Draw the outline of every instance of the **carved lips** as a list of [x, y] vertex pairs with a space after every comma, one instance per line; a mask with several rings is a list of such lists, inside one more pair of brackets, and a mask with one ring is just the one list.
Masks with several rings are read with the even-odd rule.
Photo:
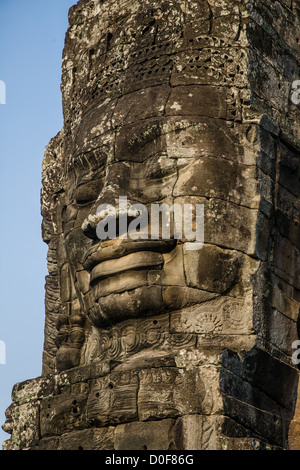
[[92, 284], [95, 280], [118, 274], [127, 271], [144, 269], [145, 268], [157, 268], [163, 266], [163, 257], [160, 253], [147, 251], [143, 251], [139, 252], [130, 254], [118, 259], [109, 260], [99, 263], [91, 272], [91, 280]]
[[[84, 262], [85, 269], [90, 272], [90, 283], [93, 288], [93, 292], [95, 301], [102, 297], [112, 294], [120, 293], [149, 285], [148, 273], [152, 271], [161, 271], [164, 263], [163, 253], [171, 251], [176, 245], [176, 241], [172, 240], [146, 240], [114, 239], [91, 247], [86, 254]], [[153, 279], [150, 284], [153, 285]]]
[[85, 269], [90, 272], [92, 271], [94, 267], [105, 261], [113, 261], [135, 253], [144, 252], [167, 253], [176, 247], [176, 240], [136, 240], [134, 241], [130, 239], [115, 239], [100, 243], [91, 247], [86, 254], [83, 264]]

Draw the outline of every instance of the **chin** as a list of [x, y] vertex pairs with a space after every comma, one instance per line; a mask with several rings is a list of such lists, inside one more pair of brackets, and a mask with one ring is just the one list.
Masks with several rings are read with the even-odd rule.
[[98, 289], [93, 288], [95, 299], [95, 303], [89, 312], [89, 317], [93, 325], [99, 328], [107, 328], [123, 321], [130, 319], [150, 317], [162, 314], [164, 311], [164, 306], [162, 296], [162, 287], [153, 285], [151, 286], [145, 285], [145, 286], [135, 288], [118, 293], [111, 293], [98, 299], [96, 293]]

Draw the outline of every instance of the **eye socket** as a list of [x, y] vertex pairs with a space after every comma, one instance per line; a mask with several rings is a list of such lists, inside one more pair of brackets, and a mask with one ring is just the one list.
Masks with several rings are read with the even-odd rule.
[[175, 169], [171, 169], [167, 170], [166, 169], [162, 170], [163, 169], [157, 169], [157, 170], [150, 173], [150, 172], [145, 175], [148, 181], [149, 180], [158, 180], [172, 176], [175, 172]]
[[157, 158], [156, 159], [149, 162], [146, 168], [145, 174], [144, 174], [146, 179], [148, 180], [152, 180], [161, 179], [173, 175], [177, 170], [176, 162], [173, 161], [167, 158], [164, 159], [164, 161], [163, 165], [161, 164]]
[[75, 200], [78, 205], [83, 205], [91, 203], [95, 201], [100, 193], [103, 186], [103, 182], [101, 181], [94, 181], [87, 183], [83, 184], [76, 188], [74, 196]]

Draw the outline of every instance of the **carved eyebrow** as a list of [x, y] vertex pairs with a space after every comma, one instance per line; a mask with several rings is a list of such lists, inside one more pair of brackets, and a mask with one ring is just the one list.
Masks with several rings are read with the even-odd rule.
[[100, 172], [105, 170], [107, 161], [107, 154], [102, 148], [98, 148], [87, 152], [73, 156], [69, 159], [68, 164], [68, 173], [71, 173], [75, 171], [77, 178], [83, 174], [84, 175], [91, 173]]
[[129, 146], [139, 146], [141, 149], [150, 142], [159, 138], [163, 135], [163, 131], [160, 123], [158, 124], [154, 123], [156, 124], [151, 124], [147, 126], [144, 126], [134, 133], [132, 137], [128, 142]]
[[106, 166], [107, 161], [108, 157], [106, 151], [102, 149], [96, 149], [91, 151], [84, 154], [84, 156], [90, 166], [93, 172], [99, 169], [104, 169]]
[[96, 170], [92, 171], [91, 170], [87, 171], [82, 171], [76, 176], [75, 189], [77, 189], [80, 187], [88, 185], [94, 184], [94, 182], [100, 182], [100, 181], [104, 182], [106, 175], [106, 165], [100, 165]]
[[128, 132], [129, 137], [128, 142], [129, 147], [139, 145], [140, 149], [142, 149], [149, 143], [155, 140], [174, 134], [191, 129], [193, 129], [201, 124], [197, 121], [190, 120], [184, 121], [173, 121], [173, 127], [168, 127], [168, 123], [166, 121], [162, 120], [156, 123], [151, 123], [151, 118], [149, 124], [147, 125], [148, 120], [144, 120], [146, 124], [135, 132], [130, 139], [130, 132], [135, 123], [123, 126], [124, 130]]

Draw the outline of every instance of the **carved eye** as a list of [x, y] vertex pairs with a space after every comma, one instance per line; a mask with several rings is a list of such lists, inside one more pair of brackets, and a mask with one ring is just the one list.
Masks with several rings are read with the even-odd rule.
[[102, 189], [103, 185], [103, 181], [102, 180], [98, 180], [92, 182], [86, 183], [79, 186], [75, 191], [75, 199], [77, 204], [79, 205], [83, 205], [91, 203], [95, 201], [99, 195]]
[[145, 178], [149, 180], [153, 180], [160, 179], [167, 177], [177, 172], [176, 162], [169, 159], [164, 156], [153, 159], [148, 162], [145, 173]]

